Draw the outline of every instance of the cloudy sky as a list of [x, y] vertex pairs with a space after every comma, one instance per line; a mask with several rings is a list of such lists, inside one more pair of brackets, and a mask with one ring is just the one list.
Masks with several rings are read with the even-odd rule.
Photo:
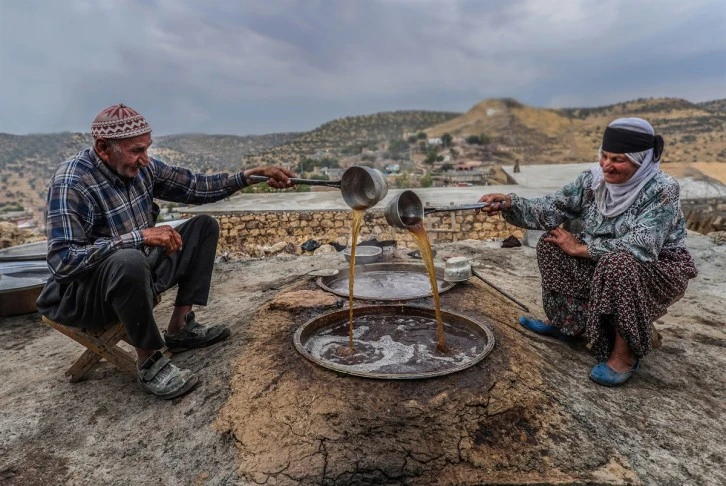
[[0, 0], [0, 132], [21, 133], [89, 130], [90, 121], [103, 107], [122, 101], [146, 115], [157, 134], [200, 132], [208, 133], [249, 134], [308, 130], [338, 117], [404, 109], [465, 111], [487, 97], [512, 97], [531, 105], [545, 107], [597, 106], [642, 97], [677, 97], [696, 102], [726, 97], [726, 3], [722, 0], [375, 0]]

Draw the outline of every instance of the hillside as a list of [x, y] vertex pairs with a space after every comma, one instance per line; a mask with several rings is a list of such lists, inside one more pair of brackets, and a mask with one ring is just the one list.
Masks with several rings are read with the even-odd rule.
[[609, 121], [622, 116], [636, 116], [649, 120], [666, 139], [664, 162], [726, 162], [726, 140], [723, 135], [726, 122], [725, 99], [696, 104], [684, 100], [669, 98], [641, 99], [595, 108], [543, 109], [527, 106], [511, 99], [493, 99], [482, 101], [464, 114], [428, 130], [428, 135], [439, 136], [448, 133], [455, 137], [479, 134], [486, 134], [491, 142], [491, 156], [494, 160], [515, 158], [524, 163], [563, 163], [593, 160], [602, 137], [602, 132]]
[[203, 172], [213, 172], [223, 170], [231, 171], [238, 170], [246, 164], [246, 158], [250, 155], [287, 142], [300, 135], [299, 133], [277, 133], [259, 136], [246, 136], [191, 134], [172, 135], [155, 138], [153, 148], [154, 156], [172, 164], [195, 168]]
[[414, 133], [445, 122], [460, 115], [460, 113], [424, 111], [396, 111], [341, 118], [327, 123], [288, 142], [253, 156], [248, 160], [260, 163], [288, 163], [297, 161], [300, 157], [311, 156], [322, 153], [328, 153], [332, 156], [360, 153], [362, 148], [374, 148], [381, 142], [402, 139], [406, 133]]
[[726, 98], [724, 99], [714, 100], [706, 102], [698, 103], [698, 107], [699, 106], [708, 111], [710, 111], [723, 114], [726, 113]]
[[[511, 99], [491, 99], [480, 102], [465, 113], [418, 111], [397, 111], [336, 119], [306, 133], [281, 133], [258, 136], [245, 136], [189, 134], [154, 137], [153, 155], [171, 163], [206, 172], [237, 169], [246, 166], [272, 163], [294, 165], [307, 157], [329, 157], [340, 160], [341, 165], [371, 163], [381, 168], [391, 162], [401, 162], [403, 171], [424, 174], [429, 170], [439, 170], [449, 162], [436, 162], [428, 168], [425, 161], [433, 148], [438, 161], [448, 157], [455, 163], [482, 162], [487, 170], [496, 171], [496, 165], [517, 162], [525, 164], [593, 161], [606, 123], [619, 116], [640, 116], [649, 120], [666, 139], [665, 163], [693, 164], [698, 163], [722, 164], [726, 162], [726, 98], [695, 104], [682, 99], [657, 98], [635, 100], [596, 108], [547, 109], [528, 106]], [[36, 221], [40, 222], [48, 180], [57, 164], [90, 144], [90, 135], [77, 133], [21, 135], [0, 134], [0, 212], [19, 206], [32, 213]], [[406, 139], [420, 132], [426, 132], [424, 138], [451, 134], [456, 140], [453, 148], [427, 147], [424, 139], [414, 137], [415, 142]], [[486, 139], [481, 145], [470, 144], [463, 140], [472, 135]], [[407, 176], [397, 181], [398, 187], [406, 187]], [[718, 174], [705, 174], [718, 179]]]
[[[48, 182], [57, 165], [92, 144], [91, 134], [71, 133], [16, 135], [0, 134], [0, 212], [4, 203], [15, 203], [34, 215], [37, 222], [43, 209]], [[172, 164], [190, 167], [203, 172], [226, 170], [230, 171], [237, 170], [244, 165], [244, 156], [285, 142], [295, 137], [299, 133], [280, 133], [258, 136], [245, 136], [190, 134], [154, 137], [154, 143], [150, 151], [152, 155]]]
[[[169, 163], [188, 167], [205, 172], [225, 170], [232, 171], [245, 166], [274, 163], [296, 162], [300, 156], [311, 156], [318, 152], [328, 150], [336, 154], [359, 147], [393, 139], [400, 139], [404, 133], [432, 126], [459, 115], [455, 113], [416, 111], [395, 112], [342, 118], [334, 120], [306, 133], [281, 133], [257, 136], [185, 134], [154, 137], [151, 154]], [[0, 203], [16, 203], [35, 214], [37, 219], [43, 208], [47, 182], [57, 164], [91, 144], [91, 135], [75, 133], [55, 133], [57, 134], [21, 135], [0, 134]]]
[[0, 206], [9, 203], [15, 203], [36, 215], [42, 211], [48, 181], [55, 167], [61, 161], [71, 156], [91, 143], [91, 134], [67, 133], [53, 133], [55, 134], [16, 135], [0, 134]]

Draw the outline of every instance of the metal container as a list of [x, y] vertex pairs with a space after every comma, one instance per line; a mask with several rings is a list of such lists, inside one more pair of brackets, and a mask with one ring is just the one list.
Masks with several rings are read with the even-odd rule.
[[387, 222], [392, 226], [401, 229], [408, 229], [422, 222], [425, 215], [437, 212], [445, 212], [482, 209], [489, 203], [479, 203], [433, 207], [424, 207], [420, 198], [412, 190], [406, 190], [392, 198], [386, 206], [384, 213]]
[[466, 257], [451, 257], [446, 261], [445, 266], [444, 277], [447, 282], [460, 282], [468, 280], [472, 275], [471, 265]]
[[[368, 245], [362, 246], [356, 246], [355, 263], [356, 265], [361, 264], [366, 264], [375, 263], [380, 260], [382, 254], [382, 250], [380, 247]], [[351, 248], [349, 247], [342, 251], [345, 257], [346, 261], [350, 262], [351, 254]]]
[[17, 262], [1, 262], [0, 267], [0, 316], [11, 316], [32, 313], [36, 311], [35, 303], [50, 275], [47, 265], [44, 261], [19, 261]]
[[45, 261], [47, 253], [47, 241], [43, 240], [44, 241], [23, 244], [10, 247], [0, 250], [0, 262], [5, 261], [16, 261], [39, 260]]
[[[430, 297], [432, 293], [428, 273], [425, 265], [409, 263], [376, 263], [364, 265], [355, 265], [354, 299], [385, 301], [402, 301]], [[318, 286], [327, 291], [343, 297], [349, 297], [349, 268], [340, 268], [340, 273], [335, 276], [318, 278], [316, 282]], [[444, 281], [444, 268], [436, 268], [437, 284], [439, 295], [454, 287], [456, 283]]]
[[342, 196], [347, 205], [353, 209], [365, 210], [373, 206], [386, 197], [388, 191], [388, 187], [386, 179], [383, 173], [379, 170], [363, 166], [354, 166], [347, 169], [342, 176], [340, 188]]
[[422, 222], [424, 215], [423, 203], [419, 197], [411, 190], [406, 190], [391, 199], [385, 207], [384, 214], [387, 221], [391, 226], [401, 229], [406, 229]]
[[298, 328], [294, 336], [294, 345], [303, 356], [317, 365], [345, 374], [376, 379], [422, 379], [446, 375], [463, 370], [483, 360], [495, 347], [495, 336], [488, 325], [457, 314], [441, 310], [444, 328], [451, 352], [442, 354], [435, 351], [436, 341], [436, 317], [434, 309], [413, 306], [387, 305], [354, 308], [355, 354], [347, 357], [336, 352], [347, 346], [349, 310], [340, 310], [312, 319]]
[[[387, 196], [388, 188], [387, 182], [384, 174], [379, 170], [363, 166], [354, 166], [346, 169], [340, 181], [328, 181], [312, 179], [289, 178], [293, 184], [301, 184], [334, 187], [340, 189], [343, 198], [347, 205], [353, 209], [364, 210], [372, 207]], [[270, 179], [264, 176], [252, 175], [248, 180], [259, 182], [265, 182]]]

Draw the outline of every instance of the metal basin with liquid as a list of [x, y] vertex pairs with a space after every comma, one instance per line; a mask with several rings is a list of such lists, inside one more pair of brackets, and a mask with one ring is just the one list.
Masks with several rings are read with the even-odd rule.
[[50, 276], [50, 272], [45, 261], [19, 261], [17, 262], [0, 262], [0, 316], [4, 317], [31, 313], [36, 311], [35, 302], [46, 282]]
[[[398, 263], [377, 263], [379, 264], [357, 265], [355, 269], [354, 286], [354, 298], [364, 300], [397, 301], [424, 298], [432, 295], [430, 282], [426, 266], [422, 264]], [[347, 267], [341, 269], [336, 276], [318, 278], [316, 282], [322, 288], [327, 291], [343, 297], [349, 297], [349, 271]], [[436, 268], [438, 289], [439, 295], [454, 287], [455, 282], [445, 282], [443, 269]]]
[[460, 371], [477, 363], [486, 357], [494, 348], [495, 340], [493, 333], [488, 325], [463, 316], [442, 310], [442, 316], [448, 352], [443, 354], [437, 350], [437, 327], [434, 309], [413, 306], [395, 305], [367, 306], [354, 309], [354, 341], [355, 353], [351, 355], [344, 353], [348, 346], [349, 310], [344, 310], [332, 312], [308, 321], [297, 330], [294, 336], [295, 347], [304, 357], [321, 366], [342, 373], [375, 379], [420, 379], [441, 376]]
[[31, 260], [35, 261], [40, 260], [45, 261], [47, 252], [47, 240], [23, 244], [6, 248], [0, 250], [0, 262], [11, 261], [26, 261]]

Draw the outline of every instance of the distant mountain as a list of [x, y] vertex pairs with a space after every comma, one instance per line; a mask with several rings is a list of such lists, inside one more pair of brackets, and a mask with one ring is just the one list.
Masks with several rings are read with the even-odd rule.
[[333, 157], [361, 152], [361, 147], [373, 147], [382, 142], [401, 139], [405, 134], [414, 133], [445, 122], [461, 115], [460, 113], [427, 111], [395, 111], [336, 119], [280, 145], [250, 157], [250, 162], [263, 163], [295, 163], [301, 158], [327, 152]]
[[[36, 215], [36, 221], [43, 208], [49, 180], [57, 165], [92, 144], [91, 134], [66, 133], [22, 135], [0, 134], [0, 212], [5, 203], [16, 203]], [[245, 165], [245, 156], [288, 141], [296, 137], [300, 133], [279, 133], [259, 136], [214, 135], [194, 134], [163, 136], [155, 136], [151, 151], [152, 155], [169, 163], [195, 169], [203, 172], [220, 171], [237, 171]]]
[[456, 136], [464, 136], [485, 134], [491, 142], [488, 156], [496, 161], [520, 160], [524, 164], [581, 162], [594, 159], [602, 138], [602, 132], [609, 122], [618, 117], [632, 116], [646, 118], [667, 141], [663, 162], [726, 162], [726, 122], [725, 99], [696, 104], [681, 99], [667, 98], [637, 99], [636, 100], [595, 108], [548, 109], [531, 107], [510, 99], [488, 99], [474, 106], [467, 113], [427, 130], [428, 135], [440, 136], [446, 133]]
[[301, 133], [276, 133], [266, 135], [254, 136], [213, 135], [197, 134], [186, 134], [155, 137], [152, 149], [153, 155], [171, 164], [194, 168], [203, 172], [232, 171], [238, 170], [247, 164], [246, 159], [249, 155], [283, 144], [299, 136]]
[[[385, 163], [386, 157], [380, 153], [390, 149], [392, 141], [400, 141], [413, 134], [424, 131], [429, 138], [448, 133], [454, 137], [485, 136], [487, 144], [475, 145], [458, 142], [458, 160], [480, 160], [492, 165], [519, 162], [523, 164], [576, 162], [594, 160], [605, 127], [610, 120], [622, 116], [638, 116], [648, 119], [666, 139], [665, 163], [726, 162], [726, 99], [697, 103], [671, 97], [635, 100], [596, 108], [545, 109], [528, 106], [513, 99], [491, 99], [480, 102], [464, 113], [421, 111], [397, 111], [335, 119], [309, 132], [246, 136], [189, 134], [154, 137], [153, 154], [165, 161], [205, 172], [225, 170], [230, 171], [246, 166], [273, 163], [287, 163], [293, 165], [305, 157], [326, 156], [343, 159], [344, 164], [364, 162], [366, 149], [380, 151], [373, 159]], [[91, 135], [76, 133], [56, 133], [32, 135], [0, 134], [0, 212], [6, 203], [15, 203], [38, 215], [42, 213], [48, 180], [57, 165], [91, 143]], [[406, 154], [411, 147], [417, 165], [424, 156], [416, 144], [403, 144]]]
[[711, 111], [717, 113], [726, 113], [726, 99], [718, 99], [720, 100], [715, 100], [704, 102], [698, 103], [697, 105], [708, 111]]

